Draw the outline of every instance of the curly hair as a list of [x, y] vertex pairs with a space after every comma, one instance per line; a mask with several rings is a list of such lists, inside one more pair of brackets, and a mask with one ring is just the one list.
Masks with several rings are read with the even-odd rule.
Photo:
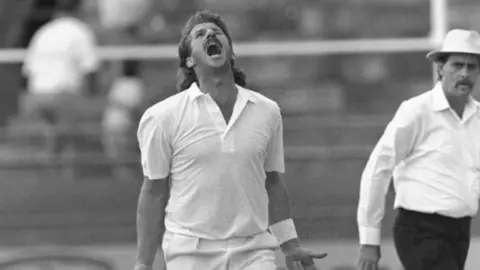
[[[177, 87], [178, 91], [182, 91], [188, 89], [192, 83], [197, 82], [197, 78], [193, 68], [189, 68], [186, 63], [191, 53], [190, 40], [189, 36], [192, 29], [197, 25], [203, 23], [215, 23], [225, 34], [229, 44], [233, 51], [232, 40], [225, 23], [221, 19], [219, 15], [206, 10], [203, 11], [199, 11], [189, 18], [181, 33], [181, 39], [178, 46], [179, 64], [179, 70], [177, 76]], [[240, 69], [236, 67], [234, 59], [231, 59], [231, 66], [233, 73], [235, 83], [243, 87], [246, 87], [246, 75]]]

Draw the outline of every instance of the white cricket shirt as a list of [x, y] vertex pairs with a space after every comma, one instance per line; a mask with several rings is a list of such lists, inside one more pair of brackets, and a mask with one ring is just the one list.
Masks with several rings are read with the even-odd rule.
[[166, 209], [166, 229], [171, 232], [209, 239], [222, 239], [249, 236], [266, 231], [268, 227], [268, 197], [265, 186], [266, 172], [273, 171], [284, 173], [283, 132], [280, 110], [276, 103], [260, 94], [237, 86], [238, 92], [232, 116], [227, 125], [219, 108], [210, 95], [202, 93], [195, 83], [190, 88], [154, 105], [146, 111], [140, 122], [138, 136], [144, 173], [149, 179], [162, 179], [171, 174], [172, 182], [170, 197]]

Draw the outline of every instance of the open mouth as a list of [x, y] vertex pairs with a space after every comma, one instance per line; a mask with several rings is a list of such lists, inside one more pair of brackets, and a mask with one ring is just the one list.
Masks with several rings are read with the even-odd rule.
[[211, 40], [207, 42], [206, 47], [206, 52], [208, 56], [213, 56], [220, 55], [222, 51], [222, 48], [220, 43], [216, 40]]

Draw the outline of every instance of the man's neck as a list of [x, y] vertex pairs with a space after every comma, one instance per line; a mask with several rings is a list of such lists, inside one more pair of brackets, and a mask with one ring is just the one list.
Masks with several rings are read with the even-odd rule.
[[469, 96], [465, 96], [460, 97], [448, 97], [447, 99], [451, 108], [455, 111], [460, 118], [462, 118], [465, 108], [469, 100]]
[[212, 75], [206, 76], [201, 76], [197, 77], [200, 90], [204, 93], [208, 93], [219, 105], [223, 105], [232, 104], [235, 102], [237, 94], [237, 90], [232, 73], [226, 73], [219, 76]]

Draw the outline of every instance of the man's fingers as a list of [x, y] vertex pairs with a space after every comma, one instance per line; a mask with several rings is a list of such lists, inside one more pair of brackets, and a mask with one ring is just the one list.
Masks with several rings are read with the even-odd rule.
[[287, 264], [287, 269], [290, 270], [301, 270], [303, 269], [300, 263], [296, 261], [292, 261], [291, 263]]
[[363, 261], [360, 261], [359, 266], [360, 264], [360, 270], [370, 270], [370, 268], [369, 264], [365, 261], [361, 260]]
[[315, 264], [311, 264], [313, 265], [303, 266], [303, 269], [305, 270], [317, 270], [317, 266], [316, 268]]
[[301, 254], [297, 254], [293, 256], [287, 256], [286, 259], [286, 263], [289, 270], [294, 270], [298, 269], [299, 270], [315, 270], [317, 269], [314, 263], [314, 259], [322, 259], [326, 257], [327, 253], [312, 252], [303, 250]]
[[301, 270], [303, 269], [300, 262], [295, 260], [294, 259], [293, 257], [289, 256], [287, 256], [286, 259], [286, 265], [288, 269], [289, 270]]
[[328, 254], [329, 253], [317, 253], [309, 252], [309, 256], [315, 259], [321, 259], [325, 258]]
[[286, 266], [288, 270], [296, 270], [295, 263], [292, 259], [291, 257], [286, 257], [285, 260]]
[[378, 270], [376, 266], [376, 263], [375, 263], [371, 261], [367, 263], [368, 267], [366, 268], [369, 270]]
[[361, 270], [378, 270], [378, 266], [376, 262], [374, 261], [369, 260], [365, 260], [361, 262], [360, 267], [361, 265]]
[[302, 262], [302, 264], [301, 262], [302, 268], [299, 269], [310, 270], [317, 270], [317, 266], [315, 266], [315, 262], [314, 264], [313, 259], [310, 259], [312, 260], [307, 262]]

